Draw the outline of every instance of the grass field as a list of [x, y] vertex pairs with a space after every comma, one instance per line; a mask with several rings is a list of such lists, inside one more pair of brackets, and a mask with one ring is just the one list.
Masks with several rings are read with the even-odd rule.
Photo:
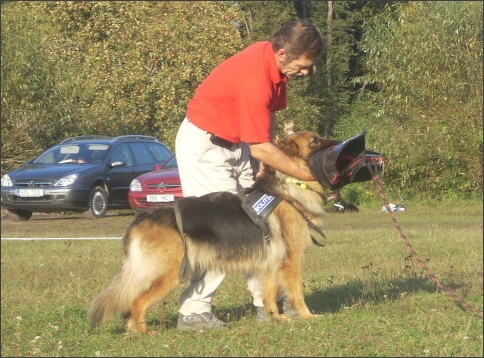
[[[109, 284], [123, 257], [120, 240], [56, 240], [10, 241], [7, 237], [104, 237], [121, 236], [134, 216], [125, 214], [92, 221], [79, 217], [50, 219], [34, 218], [25, 223], [2, 222], [1, 263], [1, 356], [299, 356], [483, 356], [483, 317], [464, 308], [441, 290], [428, 277], [410, 254], [388, 215], [374, 208], [362, 208], [358, 214], [328, 214], [324, 231], [327, 237], [324, 248], [312, 247], [308, 251], [304, 267], [305, 302], [321, 316], [315, 321], [296, 320], [286, 323], [257, 323], [243, 276], [227, 276], [213, 301], [214, 312], [229, 325], [229, 330], [213, 332], [183, 332], [176, 329], [178, 302], [183, 286], [150, 309], [148, 319], [150, 328], [157, 332], [151, 336], [139, 336], [125, 333], [122, 320], [114, 317], [105, 325], [94, 330], [89, 327], [87, 312], [91, 299]], [[483, 308], [483, 214], [482, 201], [456, 204], [423, 205], [406, 202], [407, 211], [395, 214], [401, 227], [417, 252], [442, 283], [471, 305], [479, 309]]]

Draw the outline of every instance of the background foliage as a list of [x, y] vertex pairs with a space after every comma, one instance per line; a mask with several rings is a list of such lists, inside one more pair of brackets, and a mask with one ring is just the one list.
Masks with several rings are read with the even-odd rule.
[[437, 196], [461, 193], [482, 192], [482, 114], [483, 84], [482, 2], [397, 2], [376, 16], [363, 17], [363, 38], [358, 45], [365, 55], [362, 60], [366, 71], [363, 75], [353, 78], [353, 83], [363, 86], [361, 100], [354, 103], [349, 114], [339, 120], [333, 133], [344, 138], [357, 130], [368, 129], [368, 141], [372, 143], [372, 148], [384, 154], [388, 161], [387, 181], [393, 189], [400, 191], [409, 196]]
[[[405, 196], [424, 196], [429, 197], [482, 195], [482, 2], [400, 2], [238, 1], [207, 2], [189, 1], [129, 1], [5, 2], [1, 2], [1, 91], [2, 175], [47, 147], [69, 136], [87, 134], [117, 135], [138, 133], [156, 136], [173, 148], [176, 131], [185, 113], [186, 104], [198, 85], [218, 63], [255, 41], [266, 39], [283, 24], [299, 17], [309, 19], [319, 27], [328, 44], [326, 54], [316, 65], [317, 71], [311, 77], [290, 82], [288, 88], [288, 108], [279, 113], [278, 131], [282, 135], [282, 120], [293, 119], [297, 130], [314, 130], [325, 136], [345, 139], [367, 129], [367, 148], [382, 152], [388, 162], [385, 178], [390, 187]], [[345, 187], [347, 192], [365, 201], [365, 184]]]

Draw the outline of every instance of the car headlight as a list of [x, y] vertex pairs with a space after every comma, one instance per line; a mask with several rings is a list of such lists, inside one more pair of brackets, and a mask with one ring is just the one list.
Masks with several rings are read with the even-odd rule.
[[142, 189], [141, 184], [138, 179], [133, 179], [130, 185], [130, 191], [137, 192], [141, 191]]
[[79, 177], [79, 176], [76, 172], [75, 174], [71, 174], [56, 181], [54, 185], [55, 186], [68, 186], [73, 184]]
[[1, 179], [1, 186], [4, 187], [9, 187], [13, 186], [13, 184], [9, 175], [5, 174]]

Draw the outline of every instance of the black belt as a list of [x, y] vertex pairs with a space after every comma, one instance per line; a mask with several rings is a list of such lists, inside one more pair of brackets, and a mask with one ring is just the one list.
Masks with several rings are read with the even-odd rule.
[[214, 134], [208, 133], [211, 134], [210, 139], [211, 142], [216, 145], [226, 149], [231, 149], [231, 148], [234, 143], [233, 143], [218, 136]]

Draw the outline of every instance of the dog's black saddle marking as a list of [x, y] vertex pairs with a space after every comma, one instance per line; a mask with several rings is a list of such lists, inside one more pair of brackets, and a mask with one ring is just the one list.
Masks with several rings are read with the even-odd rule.
[[183, 257], [179, 272], [179, 278], [180, 282], [182, 281], [185, 275], [187, 267], [188, 260], [187, 253], [187, 248], [186, 235], [184, 231], [181, 216], [179, 206], [178, 208], [178, 203], [173, 204], [173, 208], [175, 215], [176, 223], [182, 237], [183, 246], [184, 252], [184, 257]]
[[282, 200], [282, 199], [260, 191], [256, 189], [245, 195], [242, 193], [237, 194], [241, 200], [242, 207], [247, 214], [252, 220], [252, 221], [258, 225], [261, 230], [264, 240], [268, 241], [270, 236], [269, 230], [265, 222], [265, 220], [268, 216], [277, 206]]
[[[220, 259], [229, 261], [261, 254], [264, 250], [264, 242], [261, 238], [261, 232], [259, 227], [246, 213], [242, 207], [240, 197], [236, 194], [228, 192], [215, 192], [199, 197], [186, 197], [182, 198], [177, 202], [179, 208], [184, 232], [190, 240], [198, 242], [198, 244], [216, 247]], [[173, 220], [174, 228], [177, 228], [174, 218], [173, 214]]]
[[270, 238], [270, 230], [264, 220], [282, 200], [258, 191], [250, 189], [238, 194], [233, 194], [229, 192], [217, 192], [198, 197], [185, 197], [179, 200], [172, 210], [174, 227], [180, 232], [186, 251], [186, 236], [202, 245], [208, 245], [219, 248], [220, 259], [233, 260], [262, 254], [264, 247], [268, 242], [263, 240]]

